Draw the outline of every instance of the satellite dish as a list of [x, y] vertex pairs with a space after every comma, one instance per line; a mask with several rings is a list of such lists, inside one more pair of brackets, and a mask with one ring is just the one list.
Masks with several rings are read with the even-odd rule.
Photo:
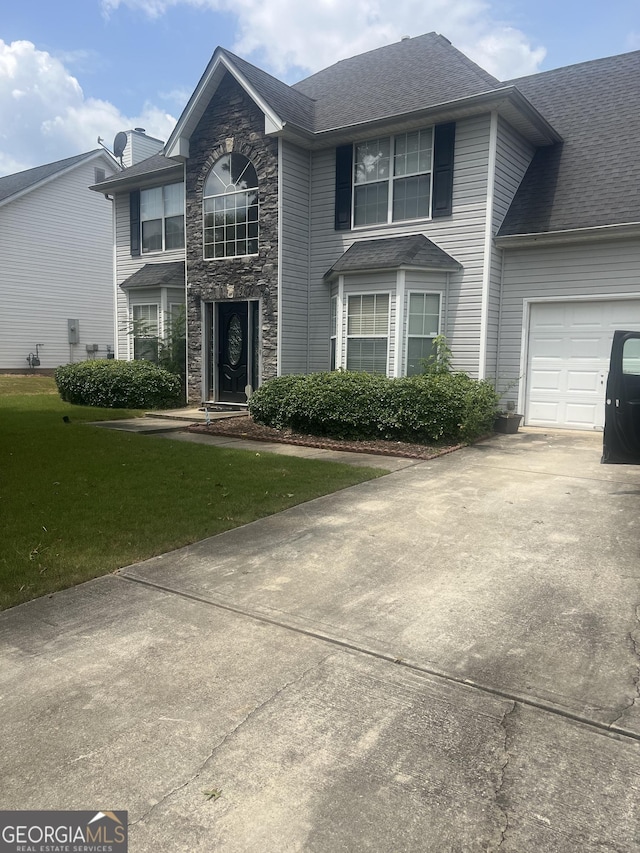
[[116, 158], [122, 160], [122, 156], [127, 144], [127, 134], [121, 131], [116, 134], [113, 145], [113, 152]]

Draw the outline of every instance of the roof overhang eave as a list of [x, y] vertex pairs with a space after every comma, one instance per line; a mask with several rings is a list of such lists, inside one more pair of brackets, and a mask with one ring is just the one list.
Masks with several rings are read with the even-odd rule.
[[160, 180], [164, 181], [174, 179], [182, 179], [184, 172], [184, 166], [180, 163], [175, 163], [170, 166], [143, 173], [136, 174], [138, 175], [117, 177], [108, 181], [90, 186], [89, 189], [102, 194], [110, 194], [150, 186], [157, 186]]
[[546, 146], [562, 141], [562, 137], [515, 86], [510, 86], [480, 94], [432, 105], [426, 108], [402, 114], [389, 115], [375, 119], [327, 129], [310, 134], [312, 148], [320, 148], [365, 138], [380, 129], [392, 127], [403, 128], [414, 128], [427, 123], [444, 123], [493, 111], [497, 111], [526, 138], [537, 146]]
[[575, 243], [617, 239], [640, 238], [640, 222], [630, 222], [617, 224], [550, 231], [497, 236], [494, 239], [496, 246], [503, 249], [526, 247], [540, 245], [544, 246], [565, 243]]
[[412, 264], [403, 263], [396, 265], [381, 265], [364, 268], [344, 269], [335, 270], [332, 268], [325, 273], [323, 277], [326, 282], [330, 282], [342, 275], [365, 275], [391, 271], [411, 271], [435, 273], [450, 273], [457, 272], [464, 267], [458, 263], [447, 266]]

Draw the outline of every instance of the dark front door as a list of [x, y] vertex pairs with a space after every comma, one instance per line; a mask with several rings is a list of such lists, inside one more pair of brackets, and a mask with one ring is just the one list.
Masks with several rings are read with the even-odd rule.
[[615, 331], [612, 346], [609, 375], [607, 383], [605, 407], [605, 422], [602, 463], [629, 463], [640, 464], [640, 332], [624, 331]]
[[230, 302], [228, 303], [218, 303], [218, 399], [223, 402], [246, 402], [245, 388], [248, 383], [248, 302]]

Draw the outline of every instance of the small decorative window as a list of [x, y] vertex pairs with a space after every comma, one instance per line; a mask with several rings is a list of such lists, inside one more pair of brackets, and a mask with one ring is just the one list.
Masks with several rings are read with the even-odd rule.
[[256, 171], [250, 160], [241, 154], [229, 154], [220, 158], [214, 165], [209, 174], [204, 187], [203, 214], [204, 259], [223, 258], [258, 254], [258, 183]]
[[423, 373], [424, 362], [432, 354], [433, 340], [439, 333], [440, 317], [440, 294], [418, 293], [409, 293], [408, 329], [407, 340], [407, 376]]
[[140, 195], [141, 243], [143, 253], [166, 251], [184, 247], [184, 183], [178, 183], [150, 189], [141, 190]]
[[389, 327], [389, 294], [369, 294], [371, 295], [348, 296], [347, 335], [347, 369], [386, 375], [387, 371]]

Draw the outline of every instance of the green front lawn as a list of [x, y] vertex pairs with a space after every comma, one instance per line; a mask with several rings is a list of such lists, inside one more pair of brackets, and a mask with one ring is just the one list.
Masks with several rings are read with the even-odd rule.
[[91, 421], [130, 417], [141, 413], [72, 406], [59, 400], [53, 380], [36, 376], [0, 376], [0, 609], [100, 576], [116, 569], [283, 510], [288, 507], [381, 475], [379, 470], [253, 452], [224, 450], [209, 446], [113, 431], [86, 424]]

